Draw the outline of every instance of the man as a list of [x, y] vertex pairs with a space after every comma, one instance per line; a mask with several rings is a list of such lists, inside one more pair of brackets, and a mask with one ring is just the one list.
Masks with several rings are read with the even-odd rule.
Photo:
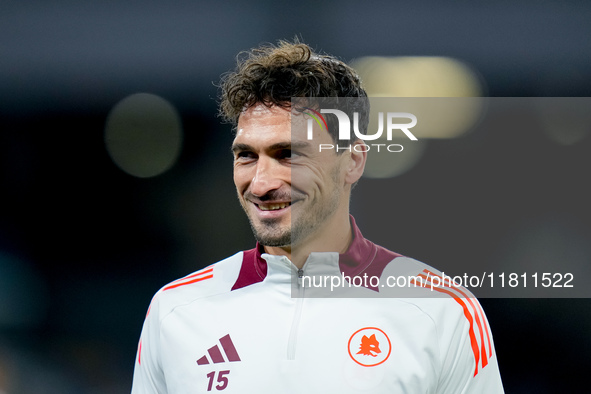
[[[255, 249], [244, 251], [165, 286], [154, 296], [142, 331], [134, 373], [132, 393], [199, 393], [223, 391], [227, 393], [503, 393], [490, 329], [480, 305], [460, 288], [437, 286], [437, 298], [428, 287], [442, 276], [430, 267], [377, 246], [364, 238], [349, 213], [350, 188], [361, 178], [366, 159], [365, 149], [358, 149], [362, 141], [350, 141], [347, 150], [318, 150], [318, 145], [336, 142], [335, 124], [314, 125], [312, 140], [306, 132], [309, 119], [319, 112], [314, 97], [353, 97], [353, 106], [360, 111], [363, 127], [367, 126], [367, 98], [354, 71], [333, 57], [314, 54], [307, 45], [280, 41], [279, 45], [254, 49], [222, 83], [221, 114], [238, 126], [232, 148], [234, 156], [234, 180], [240, 201], [258, 241]], [[410, 273], [419, 283], [403, 298], [388, 297], [388, 290], [370, 281], [327, 297], [307, 298], [314, 293], [309, 278], [347, 278], [348, 283], [359, 283], [368, 276], [379, 279]], [[292, 104], [291, 97], [305, 98]], [[367, 297], [376, 294], [386, 294], [381, 298]]]

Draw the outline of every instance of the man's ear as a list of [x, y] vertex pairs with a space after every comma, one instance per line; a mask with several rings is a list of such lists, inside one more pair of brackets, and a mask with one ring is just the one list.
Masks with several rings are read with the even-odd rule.
[[351, 144], [351, 150], [349, 162], [347, 163], [347, 167], [345, 176], [345, 180], [347, 184], [354, 184], [360, 179], [363, 174], [367, 158], [367, 152], [368, 146], [361, 140], [359, 139]]

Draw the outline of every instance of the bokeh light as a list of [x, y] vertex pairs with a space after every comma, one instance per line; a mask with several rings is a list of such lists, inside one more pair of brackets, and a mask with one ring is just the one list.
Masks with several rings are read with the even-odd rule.
[[483, 95], [483, 86], [480, 77], [466, 64], [456, 59], [445, 57], [436, 57], [422, 56], [420, 57], [362, 57], [353, 61], [352, 65], [358, 72], [369, 95], [373, 97], [476, 97]]
[[480, 97], [483, 93], [484, 87], [480, 77], [469, 66], [458, 60], [445, 57], [363, 57], [353, 61], [352, 65], [358, 72], [369, 95], [372, 99], [372, 116], [370, 116], [369, 133], [377, 129], [377, 112], [392, 112], [392, 101], [384, 98], [396, 98], [396, 110], [403, 108], [405, 112], [413, 113], [419, 119], [413, 131], [419, 140], [404, 145], [404, 152], [394, 156], [385, 152], [369, 152], [365, 176], [373, 178], [385, 178], [400, 175], [412, 169], [421, 159], [427, 139], [446, 139], [459, 137], [471, 130], [481, 117], [483, 110], [483, 101], [479, 99], [470, 100], [469, 97]]
[[177, 160], [181, 150], [183, 137], [181, 118], [174, 106], [164, 99], [156, 95], [145, 93], [138, 93], [127, 97], [121, 101], [112, 109], [107, 118], [105, 129], [105, 141], [107, 150], [114, 163], [122, 170], [131, 175], [142, 178], [154, 177], [163, 173], [172, 167]]

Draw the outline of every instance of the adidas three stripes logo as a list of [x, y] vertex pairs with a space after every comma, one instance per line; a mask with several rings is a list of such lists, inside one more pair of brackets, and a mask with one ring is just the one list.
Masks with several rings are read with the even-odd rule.
[[[229, 333], [218, 340], [221, 345], [221, 350], [217, 344], [207, 350], [207, 354], [198, 359], [197, 362], [198, 365], [206, 365], [210, 364], [210, 359], [213, 364], [222, 363], [227, 362], [237, 362], [241, 360], [235, 347], [231, 339]], [[222, 353], [222, 349], [226, 357], [225, 359]]]

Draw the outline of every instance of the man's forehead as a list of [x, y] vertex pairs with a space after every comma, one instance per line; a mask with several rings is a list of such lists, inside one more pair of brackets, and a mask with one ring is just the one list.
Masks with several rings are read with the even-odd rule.
[[267, 139], [281, 135], [281, 138], [291, 140], [306, 140], [305, 134], [306, 122], [300, 111], [293, 113], [291, 107], [269, 106], [262, 104], [258, 104], [243, 111], [239, 118], [237, 126], [236, 139], [248, 138]]

